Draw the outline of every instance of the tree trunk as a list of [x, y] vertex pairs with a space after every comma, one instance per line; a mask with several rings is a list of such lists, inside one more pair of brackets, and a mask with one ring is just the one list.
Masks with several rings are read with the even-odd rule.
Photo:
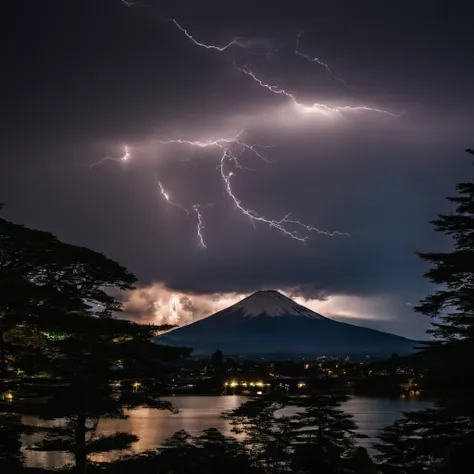
[[0, 317], [0, 380], [4, 379], [6, 375], [6, 353], [5, 349], [4, 332], [4, 324], [3, 320], [4, 316], [2, 314]]
[[75, 432], [75, 450], [74, 454], [75, 458], [76, 471], [78, 474], [82, 474], [86, 473], [87, 466], [86, 445], [85, 434], [86, 436], [86, 418], [84, 414], [79, 414], [77, 420]]

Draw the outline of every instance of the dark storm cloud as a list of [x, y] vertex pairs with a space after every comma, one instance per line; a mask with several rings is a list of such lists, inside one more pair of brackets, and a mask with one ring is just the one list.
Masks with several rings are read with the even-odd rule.
[[[56, 232], [61, 238], [100, 250], [127, 265], [146, 284], [157, 280], [178, 291], [200, 293], [249, 292], [259, 288], [283, 288], [313, 299], [338, 294], [390, 298], [401, 322], [410, 321], [418, 335], [421, 325], [405, 302], [414, 302], [429, 289], [421, 277], [425, 269], [413, 253], [417, 250], [434, 250], [446, 244], [427, 224], [437, 212], [449, 209], [443, 199], [470, 168], [461, 150], [472, 145], [469, 125], [474, 109], [474, 67], [466, 48], [474, 41], [468, 8], [448, 2], [365, 2], [363, 7], [352, 2], [142, 2], [150, 7], [128, 8], [118, 0], [52, 2], [17, 1], [11, 8], [9, 53], [4, 67], [11, 73], [3, 102], [9, 106], [9, 118], [4, 125], [3, 168], [0, 178], [1, 200], [7, 202], [4, 215], [17, 221]], [[216, 168], [220, 150], [197, 150], [177, 146], [163, 147], [158, 141], [171, 138], [209, 139], [238, 132], [243, 127], [249, 140], [274, 146], [267, 151], [272, 165], [248, 160], [255, 172], [239, 171], [232, 184], [245, 205], [276, 220], [291, 212], [293, 217], [324, 229], [351, 232], [352, 237], [314, 235], [306, 246], [262, 225], [253, 227], [226, 196]], [[269, 82], [290, 89], [302, 101], [362, 102], [403, 113], [400, 118], [348, 113], [335, 120], [294, 117], [288, 99], [270, 93], [234, 68], [233, 63], [250, 65]], [[159, 198], [157, 177], [176, 200], [187, 206], [202, 202], [207, 249], [198, 249], [194, 221]], [[252, 53], [237, 49], [225, 54], [196, 47], [166, 18], [175, 17], [203, 41], [223, 44], [240, 35], [252, 42]], [[357, 89], [345, 90], [323, 70], [293, 54], [296, 33], [305, 28], [302, 45], [309, 54], [320, 57]], [[88, 165], [105, 156], [122, 156], [124, 143], [131, 144], [138, 156], [126, 169], [110, 162], [89, 172]], [[191, 299], [182, 302], [190, 314], [198, 312]]]

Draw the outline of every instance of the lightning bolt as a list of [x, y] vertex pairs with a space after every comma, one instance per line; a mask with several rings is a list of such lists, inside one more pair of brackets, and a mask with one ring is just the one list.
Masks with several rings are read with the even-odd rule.
[[201, 148], [218, 147], [223, 150], [228, 148], [237, 146], [239, 150], [236, 152], [232, 153], [230, 159], [232, 159], [238, 168], [245, 169], [250, 169], [241, 165], [238, 158], [246, 151], [248, 151], [263, 161], [270, 163], [267, 157], [258, 150], [260, 149], [271, 148], [270, 146], [255, 144], [249, 144], [241, 140], [241, 137], [245, 130], [241, 130], [233, 137], [229, 139], [225, 138], [220, 138], [216, 140], [200, 141], [196, 141], [180, 139], [174, 139], [159, 142], [163, 144], [185, 144]]
[[[263, 151], [267, 146], [249, 143], [243, 140], [243, 130], [232, 137], [203, 141], [178, 138], [159, 142], [166, 145], [174, 144], [190, 146], [200, 148], [209, 148], [218, 149], [221, 153], [218, 168], [225, 192], [234, 204], [236, 209], [253, 224], [263, 224], [278, 231], [284, 235], [302, 243], [306, 243], [310, 237], [304, 233], [315, 233], [328, 236], [352, 236], [348, 233], [337, 231], [327, 231], [291, 218], [289, 213], [279, 220], [267, 217], [244, 205], [242, 200], [235, 193], [232, 186], [232, 179], [238, 169], [251, 169], [241, 164], [240, 160], [245, 153], [269, 163]], [[276, 95], [280, 95], [290, 100], [302, 112], [339, 113], [346, 111], [364, 111], [389, 115], [395, 117], [399, 116], [387, 110], [362, 105], [354, 106], [349, 105], [333, 106], [323, 103], [316, 102], [311, 105], [306, 105], [300, 102], [293, 93], [279, 86], [267, 83], [246, 65], [239, 67], [234, 62], [234, 67], [242, 73], [249, 77], [261, 87]], [[193, 213], [197, 218], [196, 234], [200, 247], [207, 248], [204, 238], [205, 228], [200, 206], [195, 204], [188, 208], [173, 200], [158, 179], [158, 184], [161, 195], [168, 204], [181, 209], [189, 216]], [[176, 28], [198, 47], [223, 53], [234, 47], [238, 47], [248, 50], [250, 43], [242, 38], [236, 38], [223, 46], [203, 43], [194, 37], [190, 32], [174, 19], [166, 19], [174, 24]], [[301, 30], [297, 35], [294, 53], [308, 61], [323, 67], [332, 78], [350, 88], [343, 78], [336, 76], [328, 64], [315, 57], [310, 56], [300, 50], [300, 40], [305, 30]], [[106, 157], [90, 166], [91, 168], [109, 160], [120, 162], [126, 162], [132, 157], [127, 146], [125, 146], [125, 154], [119, 158]], [[120, 0], [128, 7], [140, 5], [128, 0]], [[231, 166], [232, 170], [227, 169]]]
[[328, 64], [324, 62], [317, 57], [311, 57], [305, 53], [301, 52], [299, 49], [299, 45], [301, 37], [306, 30], [301, 30], [298, 34], [296, 38], [295, 50], [295, 54], [305, 59], [310, 62], [315, 63], [325, 68], [326, 70], [333, 79], [339, 82], [345, 86], [345, 87], [354, 89], [355, 87], [348, 84], [342, 77], [336, 76]]
[[194, 205], [193, 208], [194, 212], [196, 213], [198, 222], [197, 227], [197, 234], [200, 244], [201, 247], [206, 248], [208, 248], [207, 247], [204, 241], [203, 235], [204, 227], [203, 222], [202, 215], [200, 211], [199, 205]]
[[176, 202], [172, 200], [169, 194], [164, 188], [159, 180], [158, 181], [158, 185], [160, 189], [160, 191], [162, 195], [167, 202], [173, 206], [181, 208], [188, 216], [189, 214], [189, 210], [185, 207], [179, 203]]
[[[399, 116], [387, 110], [371, 107], [365, 105], [357, 106], [351, 106], [347, 105], [332, 107], [323, 103], [317, 103], [307, 106], [299, 102], [293, 94], [280, 87], [264, 83], [257, 75], [246, 66], [238, 67], [234, 62], [234, 67], [250, 77], [262, 87], [268, 89], [271, 93], [283, 95], [291, 99], [294, 104], [302, 111], [306, 112], [317, 111], [326, 111], [339, 113], [345, 111], [364, 111], [389, 115], [395, 117]], [[170, 19], [180, 31], [196, 45], [202, 48], [224, 52], [233, 46], [246, 47], [241, 38], [236, 38], [224, 46], [219, 46], [211, 44], [206, 44], [199, 41], [174, 19]], [[303, 53], [299, 49], [299, 44], [300, 38], [305, 30], [298, 32], [295, 48], [295, 54], [300, 56], [311, 62], [315, 62], [325, 68], [328, 73], [337, 81], [349, 88], [354, 87], [347, 84], [344, 79], [335, 75], [328, 64], [315, 57], [313, 58]]]
[[237, 38], [231, 41], [223, 47], [219, 46], [210, 44], [206, 44], [199, 41], [174, 19], [170, 19], [180, 31], [184, 33], [186, 37], [190, 40], [196, 45], [203, 48], [211, 50], [215, 50], [221, 52], [223, 52], [235, 45], [235, 46], [244, 47], [244, 45], [240, 42], [241, 38]]
[[286, 96], [301, 110], [305, 112], [318, 111], [323, 111], [339, 113], [345, 111], [366, 111], [389, 115], [393, 117], [399, 117], [401, 116], [384, 109], [375, 108], [364, 105], [358, 106], [350, 106], [348, 105], [332, 107], [323, 103], [314, 103], [308, 106], [301, 103], [296, 99], [295, 95], [278, 86], [273, 85], [266, 83], [256, 75], [256, 73], [249, 69], [248, 66], [240, 67], [234, 64], [235, 68], [253, 79], [259, 86], [268, 90], [274, 94]]
[[126, 144], [124, 147], [124, 155], [121, 157], [105, 157], [98, 161], [89, 165], [89, 170], [93, 169], [92, 168], [100, 165], [107, 161], [112, 161], [120, 163], [124, 163], [128, 162], [131, 157], [130, 150], [129, 152], [129, 148]]
[[127, 7], [137, 7], [148, 8], [148, 5], [141, 3], [124, 0], [119, 0]]
[[332, 236], [343, 236], [350, 237], [354, 235], [346, 232], [336, 231], [325, 231], [310, 225], [305, 224], [301, 221], [289, 219], [290, 213], [283, 218], [281, 223], [293, 224], [304, 228], [310, 232], [315, 232], [321, 235]]
[[[205, 243], [203, 233], [204, 229], [203, 218], [198, 204], [193, 204], [192, 209], [196, 215], [197, 219], [197, 223], [196, 232], [200, 247], [207, 248], [207, 246]], [[177, 207], [181, 209], [189, 216], [190, 214], [189, 210], [181, 204], [177, 202], [172, 200], [168, 192], [164, 188], [161, 182], [158, 179], [158, 184], [161, 194], [165, 200], [167, 202], [173, 206]]]
[[[226, 193], [230, 197], [238, 211], [249, 219], [253, 224], [258, 223], [264, 224], [279, 231], [286, 236], [298, 241], [305, 243], [310, 238], [306, 236], [300, 236], [297, 231], [293, 227], [297, 226], [303, 228], [309, 232], [316, 232], [322, 235], [332, 236], [341, 235], [350, 236], [350, 234], [342, 232], [336, 231], [331, 232], [323, 230], [296, 220], [289, 219], [289, 214], [278, 220], [270, 219], [257, 213], [255, 210], [244, 207], [241, 200], [237, 197], [232, 188], [231, 179], [235, 173], [231, 171], [226, 171], [226, 164], [231, 161], [236, 168], [241, 168], [239, 161], [240, 156], [247, 151], [260, 158], [264, 157], [257, 150], [260, 145], [250, 145], [242, 141], [241, 137], [243, 130], [232, 138], [220, 138], [216, 140], [202, 141], [197, 141], [178, 139], [163, 141], [160, 143], [167, 144], [184, 144], [201, 148], [219, 148], [222, 152], [219, 168], [220, 174]], [[198, 236], [202, 229], [198, 228]]]

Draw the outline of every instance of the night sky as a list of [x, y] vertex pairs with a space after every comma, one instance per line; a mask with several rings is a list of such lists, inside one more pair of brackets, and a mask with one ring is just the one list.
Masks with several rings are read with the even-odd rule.
[[[455, 183], [472, 173], [465, 148], [474, 146], [472, 130], [474, 108], [473, 7], [461, 1], [276, 1], [143, 1], [130, 7], [120, 0], [16, 0], [3, 9], [7, 20], [2, 93], [2, 171], [0, 175], [0, 200], [7, 204], [2, 215], [16, 222], [53, 232], [64, 240], [96, 249], [127, 266], [139, 279], [140, 288], [126, 298], [127, 315], [145, 321], [171, 320], [185, 323], [206, 315], [258, 289], [280, 289], [320, 312], [339, 319], [416, 338], [422, 337], [429, 321], [411, 308], [431, 287], [422, 277], [426, 268], [414, 252], [445, 249], [449, 243], [433, 231], [428, 221], [450, 208], [444, 197], [453, 193]], [[259, 143], [266, 162], [247, 149], [239, 159], [240, 169], [229, 157], [224, 165], [234, 193], [244, 208], [275, 222], [287, 216], [323, 230], [346, 232], [352, 235], [322, 235], [285, 222], [289, 230], [310, 238], [305, 244], [262, 222], [253, 222], [236, 207], [220, 174], [221, 148], [161, 143], [178, 139], [203, 142], [234, 137], [243, 130], [238, 140], [249, 145]], [[310, 109], [315, 102], [332, 107], [362, 105], [391, 112]], [[223, 51], [196, 45], [172, 22], [173, 18], [203, 45], [224, 46], [237, 37], [237, 43]], [[295, 53], [295, 41], [300, 31], [299, 51], [311, 59], [318, 57], [330, 70]], [[199, 244], [196, 205], [202, 215], [204, 247]], [[274, 89], [263, 87], [242, 69]], [[160, 193], [159, 180], [172, 203]], [[234, 143], [232, 150], [238, 155], [244, 150]], [[125, 145], [131, 154], [124, 163]]]

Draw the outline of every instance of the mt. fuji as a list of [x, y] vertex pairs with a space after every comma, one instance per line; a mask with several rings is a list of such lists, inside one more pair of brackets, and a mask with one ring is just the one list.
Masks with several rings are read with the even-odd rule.
[[316, 313], [276, 291], [259, 291], [237, 303], [206, 318], [157, 337], [156, 342], [160, 344], [191, 347], [195, 355], [208, 355], [218, 349], [229, 355], [258, 356], [282, 356], [354, 355], [371, 354], [385, 356], [397, 353], [401, 355], [414, 352], [418, 343], [400, 336], [332, 320]]
[[259, 291], [228, 308], [224, 311], [241, 312], [242, 317], [248, 319], [260, 316], [276, 317], [285, 316], [292, 316], [303, 317], [320, 320], [325, 319], [324, 317], [296, 303], [289, 298], [276, 291]]

